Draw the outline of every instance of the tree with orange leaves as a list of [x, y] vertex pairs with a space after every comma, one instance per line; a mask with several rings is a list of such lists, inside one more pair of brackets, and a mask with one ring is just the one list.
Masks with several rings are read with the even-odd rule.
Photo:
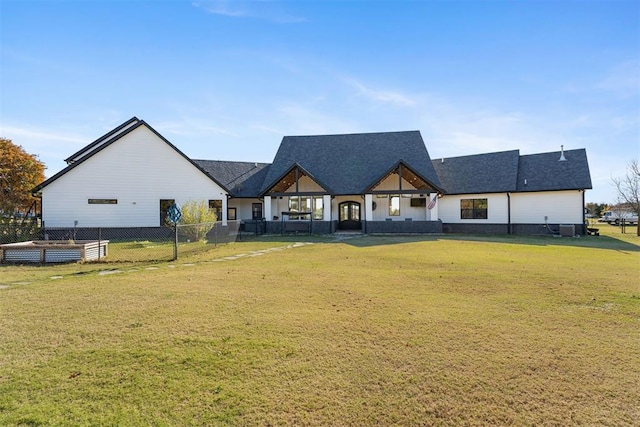
[[33, 188], [44, 180], [45, 165], [38, 159], [37, 155], [28, 154], [21, 146], [13, 144], [12, 140], [0, 137], [0, 212], [5, 214], [14, 215], [16, 211], [23, 211], [29, 208], [37, 199], [30, 193]]

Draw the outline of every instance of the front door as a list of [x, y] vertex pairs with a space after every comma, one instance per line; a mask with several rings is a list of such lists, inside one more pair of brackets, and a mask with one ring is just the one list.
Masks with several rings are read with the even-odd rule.
[[361, 230], [361, 224], [360, 217], [361, 207], [360, 203], [352, 201], [347, 201], [339, 204], [339, 217], [338, 228], [342, 230]]

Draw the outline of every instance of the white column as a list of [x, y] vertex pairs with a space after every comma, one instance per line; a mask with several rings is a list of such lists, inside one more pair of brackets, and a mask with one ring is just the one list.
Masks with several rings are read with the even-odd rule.
[[271, 196], [265, 196], [264, 199], [264, 216], [267, 222], [268, 221], [272, 221], [273, 217], [272, 216], [272, 209]]
[[331, 213], [332, 209], [331, 202], [331, 196], [329, 195], [323, 195], [323, 210], [324, 208], [323, 215], [323, 221], [331, 221]]
[[429, 204], [434, 197], [436, 197], [436, 203], [434, 207], [432, 209], [428, 210], [428, 217], [430, 221], [437, 221], [438, 219], [438, 211], [439, 199], [437, 199], [437, 193], [431, 193], [429, 194], [429, 198], [427, 201], [427, 205]]
[[372, 221], [373, 219], [373, 195], [371, 194], [365, 194], [365, 218], [363, 218], [367, 221]]
[[228, 215], [228, 198], [226, 194], [222, 194], [222, 225], [225, 226], [227, 225]]

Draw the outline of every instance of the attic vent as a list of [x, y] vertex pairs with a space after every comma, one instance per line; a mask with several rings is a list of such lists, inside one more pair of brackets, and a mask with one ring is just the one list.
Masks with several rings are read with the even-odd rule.
[[564, 152], [563, 145], [561, 145], [561, 153], [559, 161], [567, 161], [567, 160], [564, 155]]

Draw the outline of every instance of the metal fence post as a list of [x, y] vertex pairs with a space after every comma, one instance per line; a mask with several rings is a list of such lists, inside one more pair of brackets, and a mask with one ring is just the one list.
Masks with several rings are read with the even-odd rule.
[[174, 252], [173, 261], [177, 260], [178, 258], [178, 226], [176, 223], [174, 226]]

